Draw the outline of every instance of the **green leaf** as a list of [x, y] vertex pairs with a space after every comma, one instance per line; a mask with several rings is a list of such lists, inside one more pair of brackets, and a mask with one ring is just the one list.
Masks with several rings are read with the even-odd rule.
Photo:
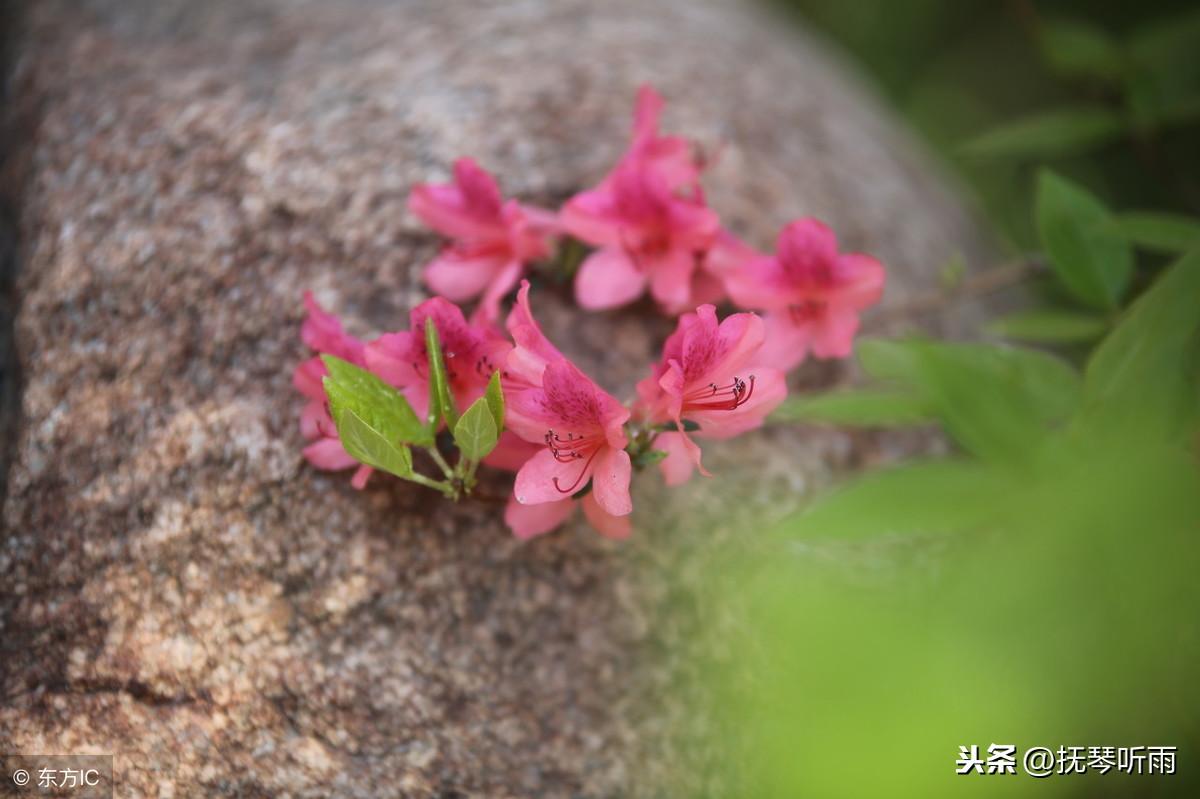
[[1006, 494], [1006, 480], [1002, 475], [976, 462], [949, 459], [910, 464], [894, 469], [867, 474], [813, 502], [788, 525], [788, 534], [801, 538], [853, 539], [887, 535], [917, 536], [962, 532], [995, 521], [995, 510]]
[[432, 318], [427, 318], [425, 322], [425, 339], [428, 356], [430, 398], [428, 420], [431, 429], [437, 428], [439, 420], [445, 420], [448, 427], [453, 427], [458, 418], [452, 394], [449, 387], [445, 363], [438, 332]]
[[856, 343], [857, 357], [865, 372], [870, 376], [879, 380], [907, 382], [911, 383], [918, 369], [918, 357], [914, 349], [920, 340], [894, 341], [879, 339], [864, 339]]
[[1101, 429], [1126, 427], [1134, 418], [1167, 436], [1196, 423], [1200, 398], [1200, 254], [1199, 249], [1182, 257], [1134, 302], [1115, 330], [1097, 347], [1085, 369], [1084, 420]]
[[633, 460], [633, 466], [640, 468], [644, 468], [658, 463], [666, 459], [669, 455], [667, 451], [650, 449], [651, 450], [645, 450], [638, 454]]
[[1000, 462], [1029, 463], [1051, 424], [1061, 421], [1077, 409], [1080, 395], [1080, 377], [1067, 363], [1042, 351], [978, 344], [932, 342], [918, 339], [886, 342], [869, 339], [858, 344], [860, 361], [867, 372], [902, 385], [916, 395], [965, 449], [985, 459]]
[[1179, 14], [1159, 17], [1140, 27], [1127, 39], [1132, 72], [1126, 79], [1125, 91], [1127, 103], [1134, 116], [1143, 127], [1151, 128], [1182, 123], [1194, 118], [1197, 108], [1197, 90], [1200, 86], [1200, 59], [1195, 58], [1200, 49], [1200, 9], [1191, 6]]
[[1120, 77], [1124, 68], [1124, 57], [1118, 44], [1100, 27], [1086, 20], [1061, 18], [1043, 20], [1039, 30], [1039, 43], [1045, 60], [1052, 71], [1064, 77], [1098, 78], [1108, 80]]
[[1102, 336], [1109, 328], [1109, 321], [1104, 315], [1054, 309], [1043, 309], [1023, 312], [1003, 317], [988, 324], [988, 330], [996, 335], [1015, 340], [1048, 343], [1066, 343], [1094, 341]]
[[1048, 170], [1039, 172], [1035, 210], [1038, 232], [1054, 273], [1065, 287], [1080, 301], [1092, 307], [1107, 310], [1115, 309], [1129, 284], [1133, 266], [1132, 253], [1126, 240], [1112, 229], [1109, 213], [1097, 199], [1085, 190]]
[[855, 426], [881, 427], [922, 424], [932, 421], [935, 417], [927, 402], [919, 396], [909, 391], [867, 389], [833, 392], [814, 396], [789, 399], [778, 408], [771, 417], [776, 420]]
[[481, 397], [474, 402], [458, 420], [453, 429], [454, 440], [464, 458], [474, 461], [480, 460], [491, 452], [495, 447], [498, 439], [499, 431], [494, 420], [493, 413], [485, 397]]
[[500, 380], [500, 373], [498, 369], [492, 374], [485, 392], [484, 397], [491, 412], [498, 434], [504, 430], [504, 424], [505, 402]]
[[1200, 220], [1180, 214], [1145, 212], [1116, 214], [1112, 222], [1113, 229], [1129, 243], [1150, 251], [1172, 254], [1180, 254], [1200, 244]]
[[341, 411], [349, 409], [370, 427], [379, 431], [390, 441], [427, 446], [433, 443], [432, 429], [422, 424], [403, 395], [371, 372], [331, 355], [323, 355], [322, 360], [329, 373], [322, 381], [330, 404], [331, 416], [336, 420]]
[[1123, 122], [1115, 112], [1102, 107], [1082, 107], [1043, 112], [1013, 121], [984, 133], [965, 144], [963, 149], [966, 154], [979, 157], [1037, 159], [1085, 153], [1117, 139], [1123, 131]]
[[395, 443], [379, 430], [370, 425], [353, 411], [343, 407], [334, 417], [340, 440], [347, 453], [357, 460], [369, 466], [385, 471], [402, 478], [411, 478], [413, 474], [411, 452], [407, 446]]

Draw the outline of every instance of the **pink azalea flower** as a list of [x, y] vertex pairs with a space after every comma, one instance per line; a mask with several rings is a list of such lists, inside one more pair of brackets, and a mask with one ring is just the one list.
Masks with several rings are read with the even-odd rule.
[[713, 305], [704, 305], [680, 318], [676, 331], [666, 340], [662, 359], [651, 375], [638, 385], [639, 414], [652, 423], [675, 423], [678, 432], [659, 433], [654, 446], [669, 453], [660, 467], [669, 485], [687, 482], [694, 467], [709, 475], [702, 465], [700, 448], [683, 429], [685, 419], [697, 425], [696, 438], [726, 439], [762, 425], [764, 419], [787, 396], [783, 371], [765, 365], [760, 352], [764, 339], [764, 322], [753, 313], [737, 313], [719, 323]]
[[402, 392], [420, 418], [425, 418], [429, 407], [429, 384], [428, 353], [425, 342], [425, 322], [432, 318], [441, 342], [449, 386], [459, 409], [464, 410], [484, 393], [493, 372], [503, 364], [511, 345], [493, 326], [468, 323], [459, 307], [441, 297], [434, 297], [413, 308], [410, 314], [410, 331], [385, 334], [365, 347], [365, 366]]
[[[373, 472], [373, 468], [361, 464], [347, 453], [342, 446], [329, 412], [322, 380], [328, 371], [319, 356], [303, 361], [293, 372], [293, 385], [310, 400], [301, 413], [301, 431], [305, 438], [313, 442], [304, 448], [303, 455], [315, 468], [331, 471], [338, 471], [357, 468], [351, 482], [356, 489], [362, 489]], [[301, 328], [301, 336], [306, 345], [319, 353], [332, 355], [365, 368], [363, 342], [345, 333], [339, 319], [321, 309], [311, 292], [305, 292], [304, 301], [308, 314]]]
[[612, 172], [594, 189], [580, 193], [568, 201], [560, 215], [565, 231], [598, 248], [582, 263], [574, 285], [577, 302], [587, 309], [606, 309], [628, 304], [647, 290], [668, 313], [676, 313], [695, 305], [697, 291], [712, 300], [721, 293], [719, 282], [704, 274], [705, 255], [720, 235], [718, 215], [706, 206], [698, 180], [701, 167], [691, 155], [691, 145], [686, 139], [658, 135], [658, 118], [664, 102], [651, 88], [643, 87], [639, 92], [632, 145]]
[[568, 512], [561, 504], [591, 484], [591, 491], [584, 498], [584, 510], [600, 531], [607, 535], [627, 535], [629, 524], [606, 517], [625, 517], [633, 510], [630, 494], [631, 465], [624, 426], [631, 413], [569, 361], [547, 340], [529, 310], [529, 282], [523, 282], [507, 325], [516, 345], [508, 355], [502, 374], [506, 401], [506, 427], [525, 441], [542, 447], [518, 469], [513, 497], [520, 506], [557, 505], [536, 511], [514, 510], [506, 514], [518, 535], [533, 535], [546, 530], [553, 519], [563, 520]]
[[500, 299], [516, 285], [527, 262], [547, 257], [550, 253], [549, 238], [558, 226], [552, 213], [520, 204], [514, 200], [504, 201], [494, 178], [469, 158], [461, 158], [454, 163], [454, 182], [446, 184], [419, 184], [412, 190], [408, 202], [409, 210], [427, 225], [450, 239], [452, 243], [426, 267], [423, 278], [433, 291], [455, 302], [464, 302], [482, 295], [479, 313], [486, 322], [498, 320]]
[[583, 307], [595, 310], [617, 307], [637, 299], [647, 289], [664, 310], [674, 314], [692, 302], [692, 285], [699, 265], [721, 228], [717, 215], [700, 200], [675, 194], [663, 173], [650, 167], [646, 162], [634, 159], [620, 164], [608, 184], [573, 197], [562, 210], [563, 227], [574, 236], [598, 247], [581, 266], [575, 280], [576, 301]]
[[818, 358], [846, 357], [851, 353], [861, 311], [878, 301], [882, 293], [885, 277], [883, 266], [876, 259], [857, 253], [839, 253], [834, 233], [817, 219], [805, 218], [790, 223], [779, 233], [776, 255], [754, 258], [725, 276], [726, 287], [733, 300], [743, 307], [766, 311], [767, 342], [764, 353], [771, 362], [786, 370], [798, 365], [810, 350]]
[[[598, 504], [593, 493], [588, 492], [582, 499], [567, 498], [558, 501], [529, 505], [520, 504], [514, 495], [509, 497], [504, 516], [506, 523], [517, 537], [527, 539], [548, 533], [565, 523], [576, 508], [581, 507], [587, 520], [605, 536], [617, 539], [627, 538], [631, 532], [629, 516], [612, 516]], [[496, 449], [482, 462], [491, 467], [516, 473], [531, 458], [545, 448], [545, 441], [534, 443], [525, 441], [509, 430], [504, 430]]]

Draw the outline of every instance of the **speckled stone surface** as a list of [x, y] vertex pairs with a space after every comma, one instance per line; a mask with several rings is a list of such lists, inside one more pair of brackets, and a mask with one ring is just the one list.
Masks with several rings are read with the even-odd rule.
[[[638, 481], [635, 540], [614, 546], [579, 525], [526, 544], [511, 539], [492, 504], [445, 505], [421, 488], [377, 478], [365, 493], [303, 464], [290, 371], [302, 356], [300, 291], [309, 286], [360, 335], [398, 326], [423, 295], [417, 275], [438, 244], [403, 211], [412, 183], [444, 178], [454, 157], [472, 153], [517, 196], [550, 205], [597, 180], [625, 144], [635, 85], [650, 79], [669, 100], [666, 127], [724, 147], [708, 181], [712, 202], [736, 231], [763, 247], [787, 218], [813, 213], [830, 221], [848, 246], [877, 254], [890, 268], [887, 305], [932, 288], [938, 266], [957, 253], [977, 264], [988, 252], [955, 196], [869, 96], [812, 40], [752, 22], [744, 9], [677, 0], [470, 2], [51, 0], [30, 4], [12, 82], [18, 163], [4, 186], [19, 208], [20, 262], [16, 342], [25, 381], [0, 538], [0, 750], [26, 753], [115, 752], [119, 796], [623, 796], [654, 793], [676, 763], [669, 731], [689, 710], [665, 691], [687, 668], [688, 624], [670, 595], [695, 580], [692, 555], [719, 541], [753, 540], [755, 502], [779, 514], [832, 476], [924, 442], [809, 428], [764, 432], [708, 449], [719, 478], [665, 493], [652, 473]], [[533, 298], [548, 334], [617, 394], [629, 393], [671, 325], [644, 308], [583, 317], [551, 286]], [[805, 367], [797, 385], [815, 386], [841, 378], [839, 367]]]

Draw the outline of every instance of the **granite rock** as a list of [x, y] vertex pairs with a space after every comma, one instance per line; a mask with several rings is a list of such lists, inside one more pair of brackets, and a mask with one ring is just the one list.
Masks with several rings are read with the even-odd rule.
[[[669, 100], [666, 129], [693, 135], [721, 152], [708, 180], [712, 202], [735, 231], [766, 248], [783, 221], [805, 213], [828, 219], [848, 246], [877, 254], [890, 268], [886, 308], [934, 288], [938, 267], [956, 255], [978, 265], [990, 251], [948, 183], [837, 59], [811, 37], [758, 22], [745, 7], [680, 0], [525, 0], [509, 3], [276, 0], [28, 2], [10, 81], [13, 146], [4, 190], [18, 217], [16, 349], [23, 378], [0, 546], [0, 751], [115, 753], [119, 796], [625, 796], [646, 793], [674, 755], [665, 740], [688, 708], [657, 700], [686, 667], [687, 628], [668, 594], [695, 574], [692, 556], [717, 540], [753, 540], [756, 505], [776, 515], [837, 474], [929, 444], [927, 440], [797, 428], [754, 434], [711, 451], [719, 478], [665, 494], [652, 474], [637, 485], [637, 538], [615, 546], [579, 525], [525, 544], [508, 536], [493, 503], [444, 504], [419, 487], [377, 478], [364, 493], [304, 465], [290, 370], [306, 353], [297, 336], [305, 287], [363, 336], [399, 326], [423, 295], [418, 270], [439, 245], [403, 208], [415, 181], [444, 179], [455, 156], [472, 153], [515, 196], [551, 205], [598, 179], [625, 145], [635, 86], [651, 80]], [[645, 307], [581, 317], [565, 291], [543, 286], [534, 301], [548, 334], [615, 393], [628, 395], [671, 326]], [[843, 367], [805, 367], [796, 385], [809, 388], [845, 378]]]

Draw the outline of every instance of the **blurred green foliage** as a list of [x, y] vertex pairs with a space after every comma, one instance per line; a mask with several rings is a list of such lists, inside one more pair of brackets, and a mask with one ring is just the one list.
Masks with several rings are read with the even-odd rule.
[[[879, 385], [837, 395], [842, 403], [868, 397], [869, 413], [855, 421], [870, 426], [889, 421], [887, 401], [905, 421], [915, 408], [943, 424], [961, 454], [868, 474], [818, 500], [782, 528], [764, 549], [743, 554], [736, 567], [724, 560], [714, 581], [716, 602], [736, 600], [740, 622], [722, 629], [722, 647], [740, 655], [717, 674], [719, 707], [736, 796], [761, 797], [1115, 796], [1190, 796], [1194, 790], [1200, 655], [1200, 438], [1200, 250], [1177, 260], [1125, 313], [1079, 371], [1059, 358], [1034, 350], [919, 340], [863, 342], [859, 361]], [[1042, 746], [1177, 746], [1180, 772], [1174, 776], [1109, 774], [1029, 776], [954, 774], [960, 745]]]
[[[891, 99], [978, 190], [988, 215], [1018, 249], [1046, 267], [1028, 307], [1002, 318], [980, 320], [981, 331], [1038, 347], [916, 339], [859, 342], [858, 359], [869, 385], [788, 400], [775, 416], [777, 422], [879, 428], [937, 424], [953, 443], [952, 455], [866, 474], [816, 500], [762, 544], [721, 556], [711, 573], [711, 616], [715, 649], [731, 654], [710, 672], [730, 795], [753, 797], [1196, 796], [1200, 695], [1200, 223], [1200, 7], [1184, 3], [794, 1], [784, 4], [847, 44]], [[1039, 780], [1022, 773], [1019, 755], [1034, 746], [1178, 746], [1177, 774], [1054, 774]], [[1017, 745], [1017, 775], [956, 775], [960, 746]]]
[[772, 5], [803, 19], [841, 43], [875, 81], [884, 95], [964, 176], [977, 193], [988, 216], [1018, 249], [1030, 249], [1037, 240], [1029, 213], [1033, 169], [1042, 164], [1088, 186], [1109, 205], [1197, 214], [1200, 208], [1200, 7], [1186, 0], [1062, 0], [1055, 2], [980, 0], [771, 0]]

